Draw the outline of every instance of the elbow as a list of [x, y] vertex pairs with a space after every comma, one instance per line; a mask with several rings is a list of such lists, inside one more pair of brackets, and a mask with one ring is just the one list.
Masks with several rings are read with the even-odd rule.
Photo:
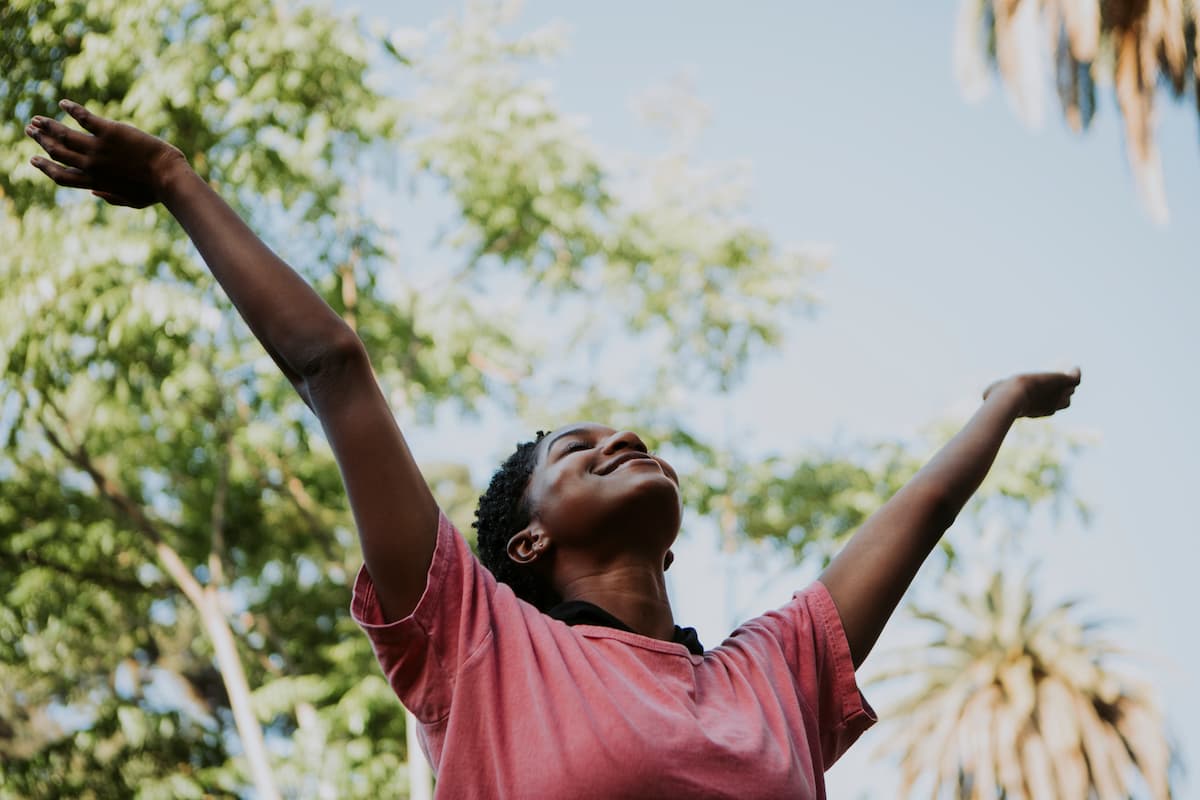
[[889, 529], [910, 529], [928, 531], [936, 529], [939, 535], [952, 525], [965, 502], [939, 486], [931, 486], [915, 481], [907, 485], [884, 505], [884, 509]]
[[336, 377], [364, 367], [370, 372], [369, 357], [363, 343], [352, 329], [347, 326], [336, 330], [330, 335], [322, 338], [320, 346], [315, 348], [304, 360], [299, 373], [301, 379], [310, 394], [316, 393], [322, 386], [338, 382]]
[[929, 486], [912, 483], [902, 489], [893, 500], [898, 507], [904, 510], [903, 519], [913, 526], [922, 530], [937, 531], [938, 535], [944, 532], [953, 524], [965, 501], [955, 497], [953, 493], [940, 486]]
[[355, 332], [349, 326], [333, 330], [332, 334], [322, 337], [319, 346], [312, 348], [298, 371], [303, 380], [307, 381], [337, 367], [366, 357], [365, 347]]
[[952, 526], [965, 503], [947, 495], [939, 495], [931, 500], [932, 511], [931, 516], [935, 526], [942, 532], [946, 531]]

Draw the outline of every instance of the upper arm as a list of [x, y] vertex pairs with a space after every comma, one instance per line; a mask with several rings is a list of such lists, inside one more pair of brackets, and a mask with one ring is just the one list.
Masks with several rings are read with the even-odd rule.
[[373, 373], [367, 354], [357, 336], [348, 341], [304, 377], [311, 404], [331, 445], [345, 485], [362, 544], [364, 560], [384, 612], [389, 621], [406, 617], [416, 606], [424, 590], [437, 536], [438, 506], [418, 468]]
[[865, 659], [925, 559], [954, 517], [947, 516], [940, 494], [915, 483], [910, 483], [894, 495], [863, 524], [820, 577], [840, 615], [856, 668]]
[[[809, 729], [809, 744], [818, 745], [823, 769], [828, 769], [875, 719], [875, 714], [859, 690], [849, 645], [841, 620], [826, 587], [815, 581], [808, 589], [794, 593], [789, 603], [743, 624], [721, 648], [723, 659], [744, 654], [742, 663], [767, 675], [781, 665], [788, 674], [805, 711], [813, 716], [817, 736]], [[772, 679], [773, 685], [783, 685], [781, 680]]]

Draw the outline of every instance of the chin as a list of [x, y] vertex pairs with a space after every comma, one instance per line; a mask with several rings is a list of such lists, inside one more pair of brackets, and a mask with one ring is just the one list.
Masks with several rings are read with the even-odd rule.
[[671, 530], [672, 542], [679, 529], [682, 515], [682, 499], [678, 486], [665, 475], [648, 475], [645, 480], [639, 481], [635, 489], [628, 498], [627, 503], [628, 510], [637, 515], [639, 523], [657, 522], [656, 527], [662, 526]]

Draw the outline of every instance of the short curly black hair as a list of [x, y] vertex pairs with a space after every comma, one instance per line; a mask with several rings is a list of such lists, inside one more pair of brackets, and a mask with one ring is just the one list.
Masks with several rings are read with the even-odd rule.
[[497, 580], [510, 586], [516, 595], [545, 612], [562, 601], [558, 594], [529, 568], [513, 561], [507, 554], [508, 541], [530, 523], [531, 511], [525, 493], [537, 460], [537, 445], [547, 434], [539, 430], [534, 440], [520, 443], [494, 474], [476, 509], [474, 526], [477, 532], [477, 544], [480, 561], [493, 573]]

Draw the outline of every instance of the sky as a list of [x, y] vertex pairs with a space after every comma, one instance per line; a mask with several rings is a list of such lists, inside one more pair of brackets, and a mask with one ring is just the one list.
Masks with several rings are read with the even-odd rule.
[[[1156, 227], [1138, 203], [1111, 88], [1100, 89], [1097, 118], [1086, 136], [1072, 134], [1050, 106], [1041, 131], [1024, 128], [997, 83], [980, 103], [966, 103], [953, 78], [950, 48], [957, 3], [801, 3], [779, 4], [648, 3], [561, 4], [529, 1], [515, 30], [561, 19], [570, 28], [570, 46], [547, 70], [559, 108], [585, 118], [589, 137], [613, 152], [655, 153], [663, 140], [635, 123], [630, 101], [651, 86], [685, 74], [713, 117], [696, 146], [701, 161], [751, 164], [748, 216], [780, 242], [825, 244], [831, 266], [814, 284], [823, 302], [816, 316], [796, 321], [781, 353], [759, 365], [720, 415], [731, 416], [738, 431], [763, 447], [783, 441], [822, 443], [912, 436], [940, 417], [969, 415], [989, 382], [1017, 372], [1080, 366], [1084, 377], [1070, 410], [1048, 422], [1022, 421], [1092, 438], [1073, 473], [1076, 490], [1096, 511], [1090, 527], [1039, 519], [1026, 540], [1043, 563], [1038, 590], [1048, 601], [1082, 594], [1095, 614], [1119, 620], [1112, 632], [1153, 678], [1184, 763], [1200, 770], [1200, 695], [1190, 683], [1200, 651], [1194, 614], [1199, 605], [1200, 524], [1189, 503], [1196, 480], [1199, 315], [1190, 312], [1200, 289], [1196, 234], [1200, 210], [1200, 138], [1193, 99], [1175, 107], [1161, 98], [1158, 131], [1172, 221]], [[739, 609], [761, 610], [783, 603], [794, 586], [762, 580], [743, 559], [732, 567], [719, 558], [712, 543], [696, 537], [681, 544], [672, 573], [677, 619], [698, 627], [706, 643], [721, 639]], [[882, 796], [895, 782], [895, 768], [872, 758], [882, 739], [869, 733], [828, 774], [830, 797]], [[420, 27], [458, 7], [450, 2], [343, 2], [336, 5], [402, 27]], [[897, 616], [879, 644], [881, 650], [914, 634]], [[464, 452], [472, 442], [449, 440], [439, 446]], [[733, 594], [714, 602], [714, 578]], [[1177, 796], [1200, 796], [1194, 777]]]

